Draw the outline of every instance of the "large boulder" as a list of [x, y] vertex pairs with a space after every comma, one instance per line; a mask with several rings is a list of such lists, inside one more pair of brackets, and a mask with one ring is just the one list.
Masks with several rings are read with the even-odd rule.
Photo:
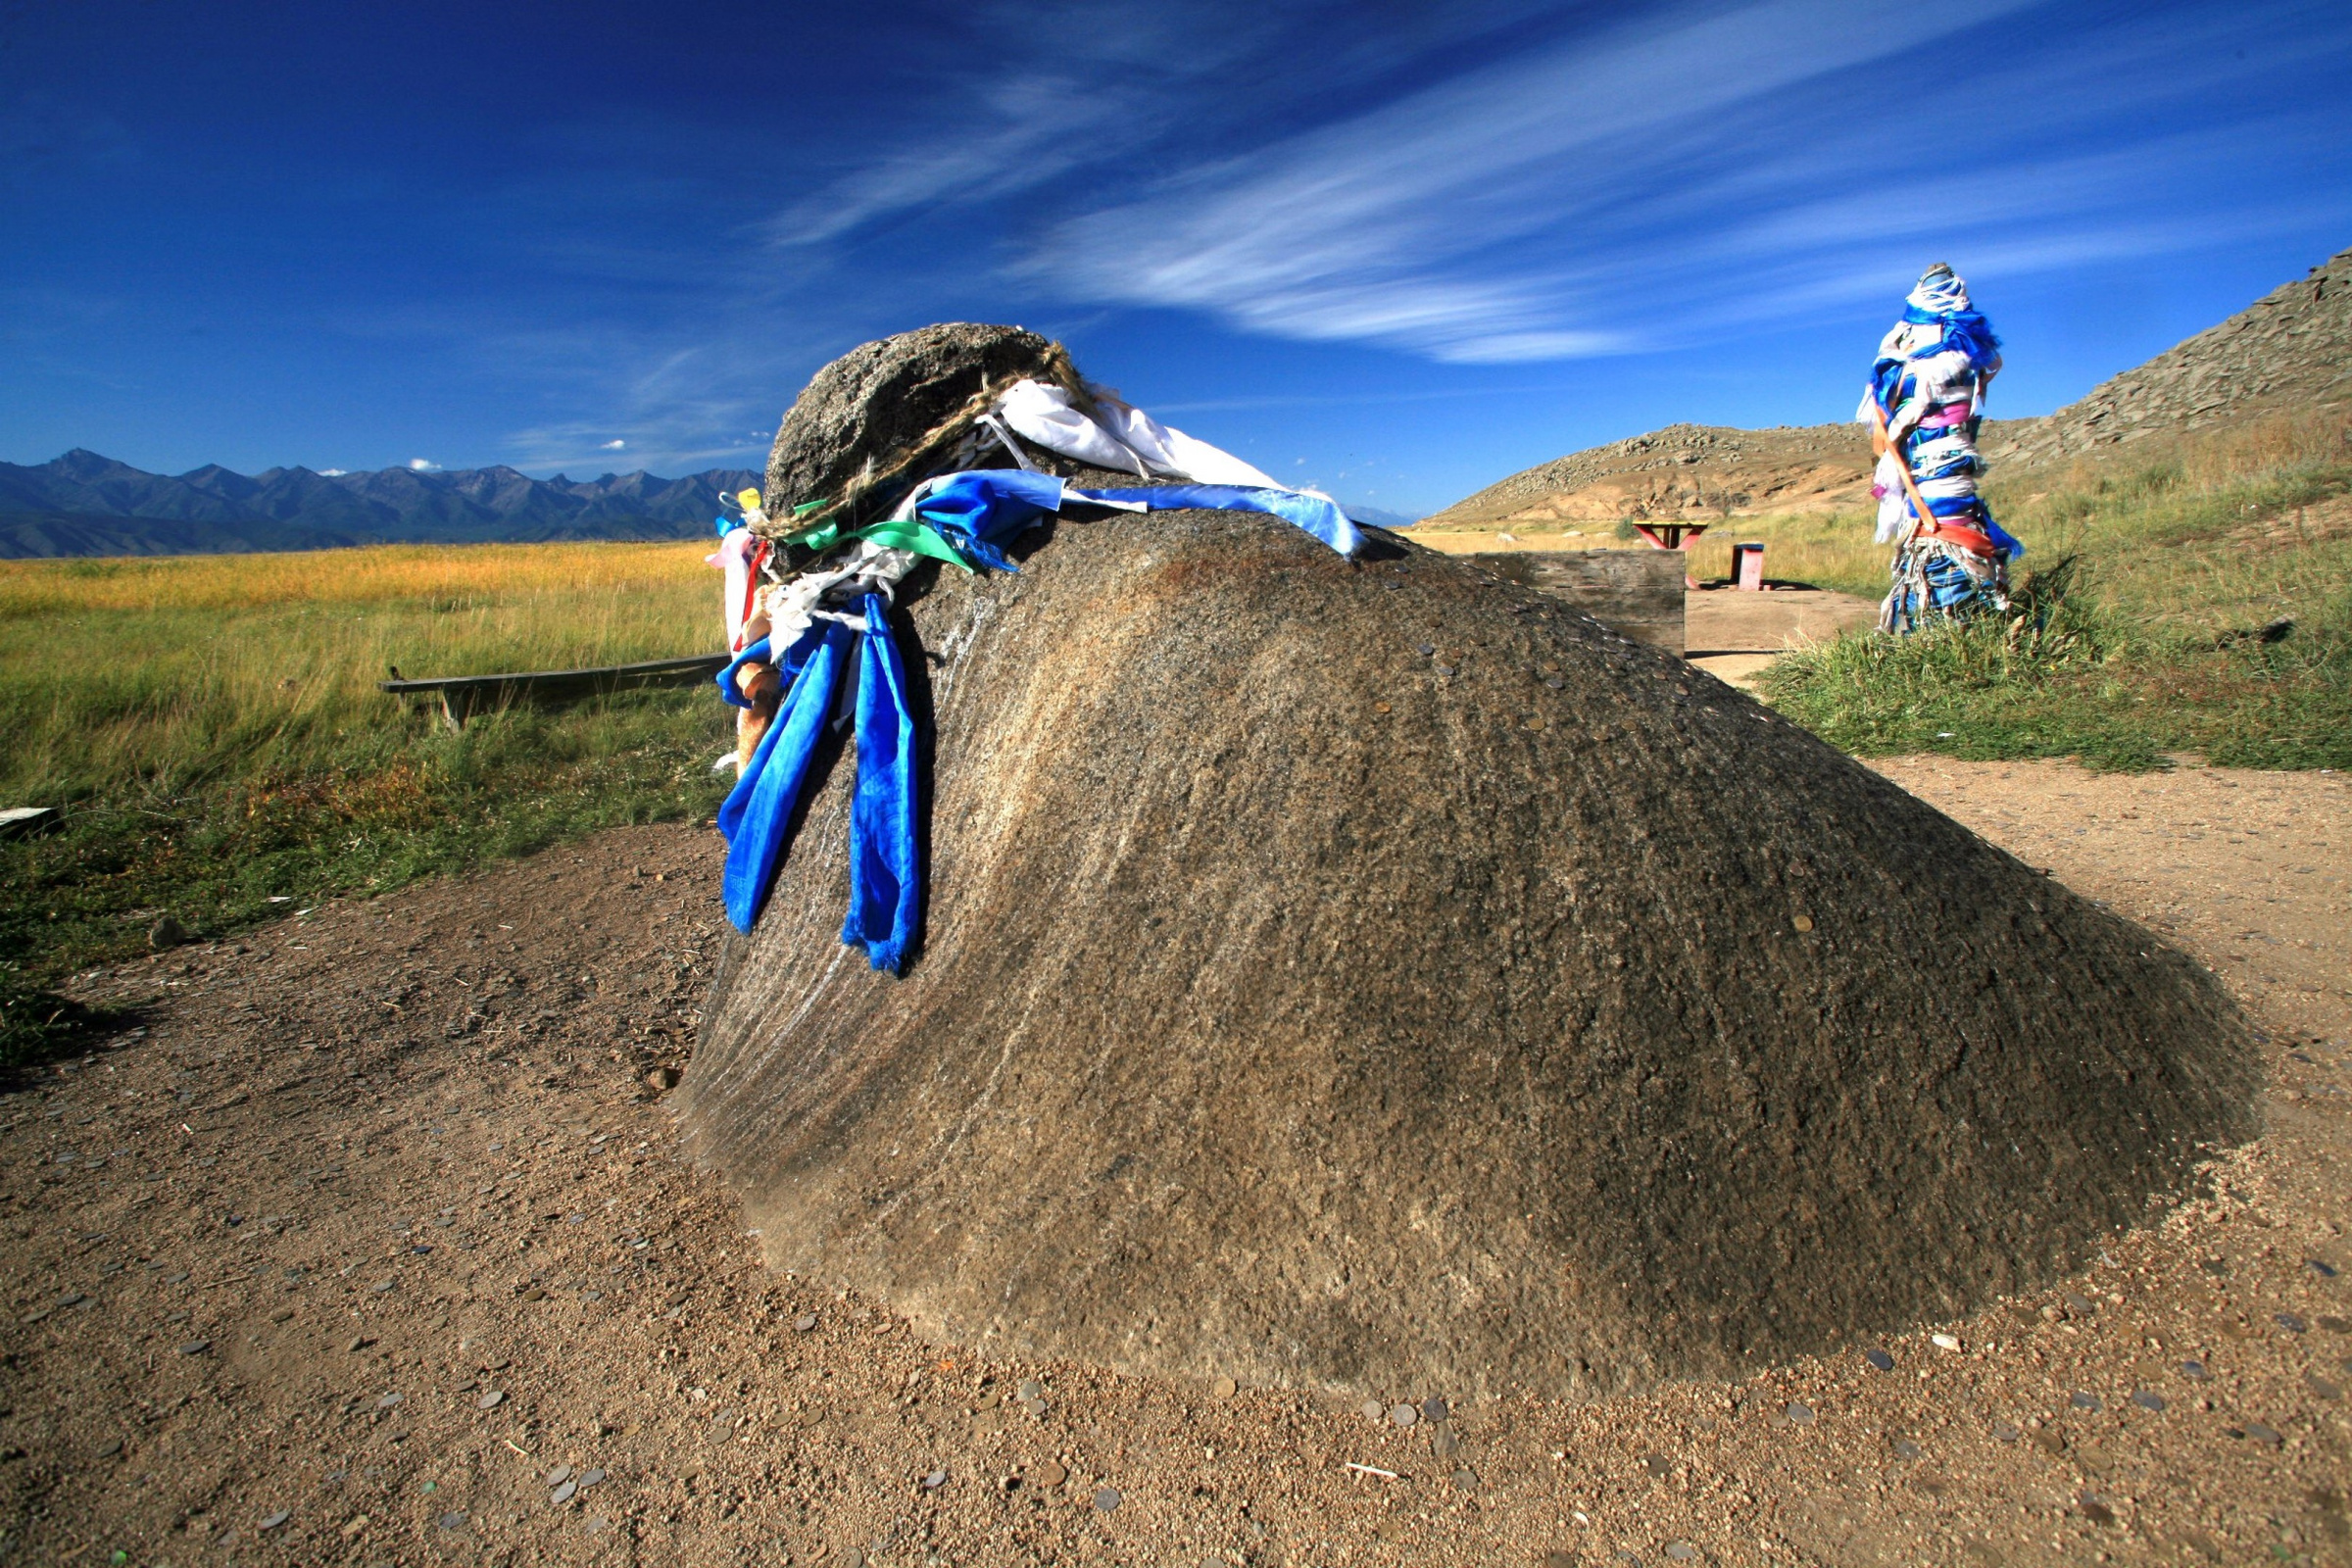
[[2143, 930], [2073, 895], [1738, 692], [1526, 588], [1378, 535], [1372, 559], [1348, 562], [1272, 518], [1193, 511], [1056, 524], [1012, 575], [909, 579], [901, 617], [932, 741], [928, 931], [903, 980], [841, 946], [852, 754], [828, 765], [757, 932], [728, 942], [681, 1102], [690, 1143], [739, 1193], [771, 1262], [871, 1292], [943, 1341], [1172, 1373], [1378, 1392], [1597, 1394], [1674, 1375], [1721, 1374], [1949, 1313], [2062, 1271], [2190, 1183], [2201, 1155], [2255, 1131], [2249, 1030], [2210, 975]]
[[972, 424], [971, 416], [1005, 387], [1022, 377], [1074, 383], [1066, 354], [1058, 344], [1018, 326], [944, 322], [859, 346], [821, 368], [784, 417], [769, 458], [764, 491], [774, 527], [785, 526], [795, 506], [860, 495], [881, 482], [884, 500], [896, 501], [893, 477], [919, 478], [931, 471], [925, 461], [943, 456]]

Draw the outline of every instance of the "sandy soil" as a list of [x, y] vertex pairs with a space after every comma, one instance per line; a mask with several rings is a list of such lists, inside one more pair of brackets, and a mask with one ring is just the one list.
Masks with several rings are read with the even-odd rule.
[[1372, 1409], [1286, 1391], [1162, 1384], [1061, 1365], [989, 1362], [916, 1342], [887, 1310], [764, 1269], [723, 1191], [676, 1158], [669, 1119], [645, 1075], [681, 1064], [715, 939], [713, 840], [686, 829], [626, 830], [468, 880], [308, 911], [237, 944], [184, 951], [84, 981], [85, 993], [143, 1004], [145, 1029], [0, 1098], [0, 1277], [8, 1324], [0, 1377], [0, 1563], [960, 1563], [1308, 1564], [2350, 1562], [2352, 1317], [2345, 1107], [2352, 1075], [2352, 784], [2340, 776], [2181, 771], [2142, 779], [1925, 760], [1884, 769], [2033, 863], [2150, 925], [2214, 966], [2271, 1031], [2270, 1132], [2221, 1164], [2211, 1194], [2114, 1243], [2089, 1273], [1979, 1313], [1733, 1385], [1681, 1386], [1584, 1409], [1518, 1397], [1448, 1409], [1444, 1389], [1399, 1389]]

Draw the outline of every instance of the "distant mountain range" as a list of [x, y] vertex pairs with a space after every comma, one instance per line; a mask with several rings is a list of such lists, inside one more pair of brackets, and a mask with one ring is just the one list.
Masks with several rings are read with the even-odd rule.
[[[150, 473], [77, 448], [49, 463], [30, 466], [0, 463], [0, 559], [203, 554], [304, 550], [397, 542], [463, 543], [697, 538], [709, 534], [724, 496], [764, 482], [753, 469], [712, 469], [672, 480], [640, 471], [584, 481], [531, 478], [510, 467], [419, 471], [408, 468], [323, 473], [298, 466], [245, 476], [213, 465], [174, 477]], [[1350, 507], [1350, 515], [1375, 526], [1409, 526], [1411, 516], [1375, 508]]]
[[422, 472], [405, 468], [323, 474], [304, 467], [273, 468], [250, 477], [211, 465], [174, 477], [150, 473], [78, 448], [39, 466], [0, 464], [0, 558], [182, 554], [296, 550], [395, 542], [453, 543], [690, 538], [706, 534], [720, 512], [720, 496], [762, 483], [752, 469], [714, 469], [672, 480], [640, 471], [584, 481], [531, 478], [508, 466]]

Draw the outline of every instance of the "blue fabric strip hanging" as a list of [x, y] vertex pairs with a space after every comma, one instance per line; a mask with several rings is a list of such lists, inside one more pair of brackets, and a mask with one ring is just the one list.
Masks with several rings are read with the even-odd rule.
[[861, 664], [856, 715], [858, 772], [851, 812], [850, 900], [841, 940], [865, 950], [874, 968], [899, 973], [914, 932], [922, 895], [915, 767], [916, 737], [903, 668], [888, 620], [888, 606], [879, 594], [863, 597], [864, 630], [859, 639]]
[[[920, 916], [923, 888], [915, 726], [885, 598], [871, 591], [862, 598], [862, 627], [832, 618], [817, 619], [778, 658], [767, 638], [749, 647], [716, 677], [724, 700], [748, 708], [735, 683], [741, 665], [756, 659], [772, 662], [786, 685], [779, 710], [718, 813], [717, 826], [729, 845], [723, 883], [728, 917], [747, 934], [757, 922], [788, 846], [789, 827], [843, 675], [853, 656], [859, 661], [855, 711], [858, 774], [851, 809], [851, 890], [841, 940], [864, 950], [875, 969], [902, 971]], [[991, 468], [954, 473], [925, 482], [900, 515], [920, 518], [972, 565], [1012, 570], [1000, 547], [1073, 500], [1145, 510], [1240, 510], [1273, 515], [1298, 526], [1344, 556], [1355, 554], [1362, 537], [1353, 522], [1329, 499], [1280, 488], [1187, 483], [1103, 490], [1071, 490], [1055, 475]]]
[[1361, 546], [1361, 533], [1336, 503], [1320, 496], [1294, 490], [1245, 486], [1191, 484], [1069, 491], [1072, 497], [1116, 503], [1141, 504], [1153, 511], [1190, 509], [1246, 511], [1273, 515], [1294, 524], [1344, 556], [1352, 557]]
[[808, 650], [777, 715], [718, 813], [717, 827], [729, 846], [722, 883], [727, 915], [739, 930], [749, 933], [758, 917], [782, 858], [791, 818], [808, 770], [853, 635], [848, 626], [823, 620], [813, 625], [793, 652]]
[[1277, 488], [1186, 483], [1102, 489], [1076, 489], [1054, 475], [1014, 469], [964, 470], [931, 479], [913, 493], [909, 509], [976, 562], [1008, 570], [1010, 564], [995, 550], [1073, 499], [1150, 510], [1239, 510], [1276, 516], [1298, 527], [1344, 556], [1353, 556], [1362, 544], [1360, 530], [1332, 500], [1309, 493]]

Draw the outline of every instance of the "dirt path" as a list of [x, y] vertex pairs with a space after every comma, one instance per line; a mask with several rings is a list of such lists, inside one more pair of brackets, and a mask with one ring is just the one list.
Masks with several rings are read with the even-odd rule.
[[2226, 1162], [2214, 1197], [2116, 1244], [2087, 1276], [1877, 1346], [1733, 1385], [1689, 1386], [1577, 1410], [1517, 1398], [1446, 1411], [1443, 1390], [1398, 1390], [1378, 1413], [1286, 1392], [1166, 1385], [1055, 1365], [985, 1362], [916, 1343], [887, 1311], [765, 1271], [722, 1192], [680, 1162], [647, 1070], [682, 1064], [715, 932], [713, 842], [685, 829], [629, 830], [467, 880], [308, 912], [233, 946], [186, 951], [86, 982], [86, 993], [147, 1002], [147, 1032], [0, 1099], [0, 1277], [8, 1325], [0, 1377], [0, 1563], [1102, 1563], [1185, 1564], [2352, 1562], [2344, 1494], [2352, 1464], [2346, 1081], [2352, 1074], [2352, 784], [2340, 777], [2184, 771], [2141, 779], [1920, 760], [1884, 769], [2036, 865], [2160, 929], [2216, 967], [2273, 1032], [2272, 1132]]

